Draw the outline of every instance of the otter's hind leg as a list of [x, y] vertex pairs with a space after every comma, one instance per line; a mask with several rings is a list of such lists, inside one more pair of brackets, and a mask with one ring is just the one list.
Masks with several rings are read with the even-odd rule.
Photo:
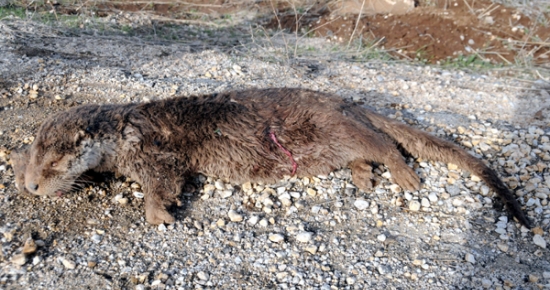
[[352, 177], [355, 184], [360, 187], [365, 187], [372, 186], [372, 169], [368, 163], [371, 162], [382, 163], [388, 167], [392, 176], [393, 181], [405, 190], [414, 191], [420, 189], [420, 179], [413, 169], [406, 164], [402, 155], [393, 141], [387, 135], [374, 131], [365, 124], [357, 123], [349, 123], [342, 127], [340, 131], [348, 137], [342, 137], [341, 140], [349, 140], [351, 136], [353, 141], [347, 144], [347, 150], [353, 158], [349, 164], [352, 171]]
[[373, 187], [373, 167], [368, 163], [364, 160], [358, 159], [353, 161], [348, 165], [351, 170], [353, 183], [361, 190], [366, 191]]

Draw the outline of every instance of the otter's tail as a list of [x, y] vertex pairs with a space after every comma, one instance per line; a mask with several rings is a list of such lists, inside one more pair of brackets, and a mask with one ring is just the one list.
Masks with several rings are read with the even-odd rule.
[[525, 215], [511, 191], [505, 185], [498, 176], [495, 171], [488, 167], [480, 160], [471, 155], [458, 146], [450, 142], [446, 141], [414, 128], [395, 120], [390, 119], [374, 112], [366, 114], [363, 110], [363, 116], [368, 118], [372, 125], [395, 140], [407, 151], [414, 156], [441, 162], [457, 164], [460, 168], [465, 169], [478, 176], [491, 188], [495, 191], [506, 204], [508, 209], [519, 222], [528, 228], [531, 228], [530, 221]]

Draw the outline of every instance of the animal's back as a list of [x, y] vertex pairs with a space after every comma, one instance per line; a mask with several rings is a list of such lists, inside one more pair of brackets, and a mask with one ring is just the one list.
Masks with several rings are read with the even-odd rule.
[[346, 145], [340, 144], [349, 130], [342, 127], [350, 126], [354, 122], [342, 113], [342, 100], [322, 93], [304, 90], [284, 89], [267, 89], [225, 93], [196, 97], [170, 99], [158, 102], [139, 105], [130, 114], [129, 123], [146, 127], [143, 142], [150, 150], [162, 152], [178, 152], [180, 159], [184, 159], [189, 170], [227, 179], [234, 182], [255, 181], [274, 181], [292, 173], [293, 169], [292, 159], [284, 151], [292, 152], [292, 157], [299, 165], [295, 172], [302, 177], [322, 174], [347, 165], [348, 158], [342, 158], [342, 150], [346, 150]]

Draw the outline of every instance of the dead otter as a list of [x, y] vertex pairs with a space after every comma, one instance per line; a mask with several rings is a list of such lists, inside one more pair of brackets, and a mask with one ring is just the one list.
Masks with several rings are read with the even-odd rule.
[[420, 179], [405, 162], [398, 145], [415, 156], [455, 164], [479, 176], [503, 199], [514, 216], [525, 226], [531, 226], [519, 204], [494, 171], [456, 145], [390, 119], [333, 95], [301, 89], [256, 89], [185, 98], [181, 97], [139, 104], [111, 105], [83, 105], [53, 116], [43, 123], [30, 149], [30, 159], [25, 176], [26, 189], [37, 195], [55, 195], [70, 189], [77, 177], [87, 170], [112, 171], [128, 176], [142, 184], [145, 195], [146, 220], [153, 224], [175, 222], [165, 208], [175, 202], [184, 182], [184, 176], [195, 172], [226, 179], [232, 182], [259, 181], [271, 182], [280, 179], [284, 175], [313, 176], [327, 173], [338, 168], [350, 166], [353, 182], [360, 188], [366, 190], [372, 187], [372, 162], [384, 164], [388, 167], [395, 182], [404, 189], [413, 191], [420, 189]]

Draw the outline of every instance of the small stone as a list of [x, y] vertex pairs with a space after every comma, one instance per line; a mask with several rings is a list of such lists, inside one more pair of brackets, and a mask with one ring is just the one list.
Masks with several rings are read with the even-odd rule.
[[306, 191], [309, 196], [314, 196], [318, 193], [317, 192], [316, 190], [311, 188], [307, 188], [307, 190]]
[[248, 191], [252, 189], [252, 185], [251, 182], [246, 182], [242, 184], [241, 189], [244, 191]]
[[544, 233], [544, 230], [543, 229], [539, 227], [536, 227], [532, 229], [532, 232], [536, 235], [541, 235], [541, 237]]
[[219, 192], [220, 196], [220, 197], [225, 199], [231, 197], [233, 195], [233, 191], [231, 190], [223, 190]]
[[138, 191], [134, 191], [133, 194], [133, 196], [140, 199], [144, 198], [144, 194], [143, 193]]
[[450, 193], [450, 196], [455, 196], [459, 194], [460, 194], [460, 188], [454, 185], [448, 185], [444, 187], [449, 195]]
[[346, 281], [348, 285], [352, 285], [356, 282], [356, 278], [354, 277], [348, 277], [347, 276]]
[[217, 226], [220, 227], [224, 227], [225, 225], [225, 220], [220, 218], [216, 223]]
[[102, 238], [100, 235], [96, 234], [93, 234], [91, 238], [92, 242], [96, 243], [96, 244], [101, 242]]
[[292, 205], [292, 203], [291, 199], [290, 194], [285, 192], [286, 193], [281, 194], [278, 198], [281, 203], [282, 204], [287, 207]]
[[197, 273], [197, 277], [201, 280], [208, 281], [209, 279], [209, 274], [203, 271], [201, 271]]
[[241, 222], [243, 220], [243, 216], [235, 211], [234, 210], [230, 210], [228, 214], [229, 217], [232, 222]]
[[436, 192], [430, 192], [430, 194], [428, 196], [429, 201], [434, 203], [438, 201], [438, 197]]
[[278, 280], [280, 281], [284, 279], [288, 276], [288, 273], [286, 272], [280, 272], [276, 274], [277, 281]]
[[312, 237], [313, 237], [313, 233], [309, 232], [301, 232], [296, 235], [296, 240], [300, 241], [298, 242], [306, 243], [310, 241], [311, 241]]
[[537, 234], [533, 236], [533, 240], [534, 244], [540, 247], [545, 249], [546, 247], [546, 242], [542, 236]]
[[482, 287], [486, 289], [490, 288], [492, 286], [493, 282], [491, 280], [483, 278], [481, 282], [482, 283]]
[[253, 215], [248, 219], [248, 223], [253, 226], [257, 224], [259, 220], [259, 217], [257, 215]]
[[480, 189], [480, 191], [483, 196], [487, 196], [489, 194], [490, 188], [488, 186], [484, 185], [482, 185]]
[[32, 238], [28, 238], [25, 243], [22, 251], [24, 255], [25, 254], [31, 254], [37, 251], [37, 246], [35, 242]]
[[159, 224], [157, 228], [159, 232], [166, 232], [167, 228], [164, 224]]
[[430, 207], [430, 200], [429, 202], [428, 198], [422, 198], [421, 201], [421, 206], [424, 207]]
[[386, 235], [382, 234], [381, 234], [377, 236], [377, 240], [382, 241], [380, 242], [384, 242], [386, 239], [387, 238]]
[[410, 200], [409, 206], [409, 210], [414, 211], [418, 211], [420, 209], [421, 205], [419, 201], [417, 200], [412, 200], [411, 202]]
[[272, 234], [268, 236], [269, 240], [273, 242], [278, 243], [282, 241], [284, 241], [284, 236], [281, 234]]
[[259, 226], [266, 227], [267, 227], [268, 223], [269, 222], [265, 219], [261, 219], [263, 220], [260, 220], [259, 224], [261, 225]]
[[390, 190], [394, 193], [400, 193], [402, 190], [400, 186], [396, 184], [392, 184], [391, 186], [390, 184]]
[[69, 270], [74, 269], [76, 268], [76, 264], [72, 260], [65, 258], [61, 258], [61, 261], [64, 267]]
[[456, 207], [462, 206], [464, 202], [459, 198], [455, 198], [454, 200], [453, 198], [452, 205]]
[[468, 253], [465, 256], [465, 261], [470, 262], [468, 263], [475, 264], [476, 262], [475, 258], [472, 254]]
[[354, 206], [359, 210], [364, 210], [368, 208], [370, 203], [362, 199], [358, 199], [354, 202]]
[[117, 200], [119, 204], [124, 205], [126, 205], [128, 202], [128, 198], [122, 197], [124, 198], [121, 198]]
[[98, 263], [94, 260], [90, 260], [87, 262], [87, 266], [90, 268], [94, 268], [97, 264]]
[[451, 170], [457, 170], [458, 168], [458, 166], [457, 165], [452, 163], [448, 163], [447, 166], [448, 169]]
[[43, 259], [39, 256], [35, 256], [34, 258], [33, 256], [32, 264], [34, 265], [38, 265], [42, 260]]
[[529, 274], [528, 277], [529, 278], [529, 282], [535, 283], [539, 283], [538, 282], [540, 278], [539, 276], [531, 274]]
[[497, 247], [503, 252], [507, 252], [509, 248], [510, 247], [506, 244], [502, 243], [497, 243]]
[[543, 272], [542, 276], [544, 277], [542, 278], [549, 279], [550, 279], [550, 271], [547, 271]]
[[309, 245], [311, 246], [307, 246], [305, 249], [305, 251], [309, 252], [311, 254], [316, 254], [318, 249], [318, 247], [314, 245]]
[[18, 255], [14, 255], [11, 259], [11, 263], [18, 266], [22, 266], [27, 262], [27, 258], [26, 257], [24, 254], [16, 254]]
[[225, 184], [220, 180], [216, 180], [218, 181], [215, 181], [214, 185], [216, 189], [220, 190], [224, 190], [225, 188]]

